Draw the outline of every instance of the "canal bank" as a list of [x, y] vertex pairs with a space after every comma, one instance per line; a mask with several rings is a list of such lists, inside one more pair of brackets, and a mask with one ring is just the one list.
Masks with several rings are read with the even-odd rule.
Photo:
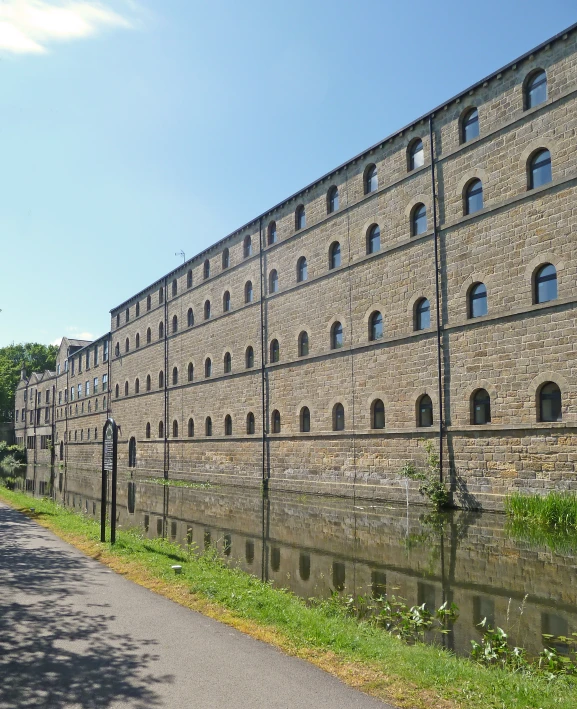
[[[279, 591], [236, 568], [231, 569], [221, 564], [206, 566], [197, 558], [167, 540], [145, 538], [134, 530], [120, 533], [120, 542], [113, 550], [98, 543], [98, 525], [90, 519], [41, 499], [34, 502], [43, 524], [52, 525], [62, 535], [128, 576], [174, 598], [270, 642], [288, 652], [301, 655], [366, 690], [394, 700], [394, 704], [405, 707], [536, 707], [574, 707], [577, 697], [573, 683], [562, 678], [550, 683], [541, 678], [485, 669], [468, 661], [460, 660], [444, 650], [420, 645], [409, 647], [384, 632], [356, 622], [326, 607], [311, 607], [291, 594]], [[29, 508], [30, 498], [20, 494], [2, 493]], [[183, 575], [176, 577], [169, 569], [175, 561], [183, 565]]]

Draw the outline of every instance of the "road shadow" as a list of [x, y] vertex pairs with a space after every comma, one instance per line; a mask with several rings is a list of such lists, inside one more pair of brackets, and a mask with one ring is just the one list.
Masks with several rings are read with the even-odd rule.
[[163, 704], [156, 690], [161, 684], [173, 682], [173, 675], [154, 676], [149, 667], [158, 657], [155, 653], [156, 640], [137, 640], [127, 634], [114, 633], [115, 616], [107, 612], [108, 605], [82, 604], [82, 594], [98, 583], [99, 573], [107, 573], [94, 568], [94, 562], [71, 551], [47, 546], [43, 532], [32, 521], [14, 511], [0, 506], [0, 709], [19, 709], [23, 707], [39, 707], [57, 709], [71, 706], [91, 709], [122, 706], [138, 709], [159, 707]]

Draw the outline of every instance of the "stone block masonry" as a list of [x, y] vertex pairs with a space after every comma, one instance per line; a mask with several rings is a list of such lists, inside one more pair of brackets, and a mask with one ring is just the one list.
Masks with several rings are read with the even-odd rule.
[[[50, 422], [55, 458], [66, 464], [98, 468], [101, 428], [108, 414], [120, 424], [121, 467], [147, 475], [163, 475], [246, 486], [268, 484], [270, 488], [402, 500], [408, 492], [399, 472], [408, 460], [424, 465], [423, 438], [442, 446], [444, 472], [458, 505], [499, 509], [512, 490], [574, 489], [577, 485], [577, 319], [576, 202], [577, 180], [577, 28], [573, 26], [265, 212], [111, 311], [111, 332], [95, 343], [65, 343], [58, 371], [20, 382], [15, 436], [29, 441], [39, 463], [37, 406], [26, 393], [54, 382], [55, 419]], [[102, 352], [106, 342], [111, 358], [94, 365], [94, 348]], [[100, 368], [99, 393], [94, 391], [95, 368]]]

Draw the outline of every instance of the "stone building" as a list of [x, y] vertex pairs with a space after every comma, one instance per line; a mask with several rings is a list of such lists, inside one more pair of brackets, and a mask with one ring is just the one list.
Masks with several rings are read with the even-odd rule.
[[[121, 463], [141, 471], [230, 484], [259, 485], [264, 479], [271, 488], [392, 499], [404, 497], [407, 489], [400, 472], [407, 462], [425, 465], [424, 438], [441, 452], [443, 473], [458, 505], [499, 507], [510, 490], [577, 489], [576, 259], [575, 254], [577, 163], [577, 24], [464, 91], [280, 203], [111, 310], [108, 409], [121, 426]], [[89, 465], [99, 449], [86, 433], [106, 416], [103, 410], [75, 414], [78, 402], [68, 401], [67, 436], [61, 418], [55, 424], [66, 460]]]

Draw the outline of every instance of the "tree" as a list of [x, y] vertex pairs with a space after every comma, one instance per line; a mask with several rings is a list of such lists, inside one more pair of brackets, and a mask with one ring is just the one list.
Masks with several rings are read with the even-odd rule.
[[58, 351], [58, 347], [51, 345], [47, 346], [37, 343], [27, 343], [25, 344], [13, 344], [6, 347], [0, 348], [0, 421], [12, 422], [14, 414], [15, 391], [19, 381], [22, 366], [24, 366], [28, 377], [33, 371], [40, 372], [55, 369], [56, 358]]

